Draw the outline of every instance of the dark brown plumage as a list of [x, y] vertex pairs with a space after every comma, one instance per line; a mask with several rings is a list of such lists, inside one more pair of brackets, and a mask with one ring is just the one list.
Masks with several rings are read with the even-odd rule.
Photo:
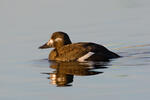
[[71, 41], [69, 37], [66, 33], [62, 32], [56, 32], [54, 33], [53, 34], [51, 38], [47, 43], [40, 47], [41, 49], [53, 47], [54, 49], [50, 52], [49, 56], [49, 60], [64, 61], [82, 61], [80, 62], [85, 61], [108, 61], [108, 60], [113, 58], [117, 58], [120, 56], [112, 52], [103, 46], [95, 43], [87, 42], [71, 43]]

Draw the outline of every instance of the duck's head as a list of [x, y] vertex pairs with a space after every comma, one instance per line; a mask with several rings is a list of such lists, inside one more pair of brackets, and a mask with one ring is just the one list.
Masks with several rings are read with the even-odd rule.
[[43, 45], [39, 47], [40, 49], [53, 48], [59, 48], [65, 45], [70, 44], [71, 44], [71, 41], [69, 37], [66, 33], [62, 32], [54, 32], [48, 42]]

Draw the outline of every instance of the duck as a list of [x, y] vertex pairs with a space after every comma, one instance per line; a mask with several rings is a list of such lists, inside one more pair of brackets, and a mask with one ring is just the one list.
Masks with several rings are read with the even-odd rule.
[[39, 47], [39, 49], [54, 48], [50, 53], [47, 60], [54, 61], [70, 62], [73, 61], [81, 62], [94, 61], [109, 61], [109, 60], [114, 58], [118, 58], [121, 57], [117, 54], [109, 50], [105, 47], [102, 45], [96, 43], [90, 42], [84, 42], [72, 43], [67, 33], [59, 31], [58, 32], [54, 32], [49, 40], [43, 45]]

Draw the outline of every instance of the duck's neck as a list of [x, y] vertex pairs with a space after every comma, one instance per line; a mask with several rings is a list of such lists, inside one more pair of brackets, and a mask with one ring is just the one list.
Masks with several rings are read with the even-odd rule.
[[55, 48], [56, 50], [66, 45], [71, 44], [72, 44], [71, 40], [69, 39], [68, 41], [64, 41], [60, 43], [56, 43], [55, 46]]
[[64, 45], [71, 44], [72, 44], [71, 40], [69, 39], [66, 41], [64, 41]]

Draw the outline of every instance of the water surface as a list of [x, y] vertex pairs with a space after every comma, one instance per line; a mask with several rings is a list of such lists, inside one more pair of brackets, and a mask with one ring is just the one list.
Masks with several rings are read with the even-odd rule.
[[[51, 99], [56, 100], [89, 100], [93, 99], [97, 100], [101, 99], [108, 100], [141, 100], [150, 98], [149, 94], [150, 92], [149, 82], [150, 70], [150, 44], [149, 35], [150, 29], [150, 12], [150, 1], [146, 0], [96, 0], [92, 1], [88, 0], [80, 0], [72, 1], [68, 0], [54, 1], [27, 0], [23, 1], [17, 0], [0, 0], [0, 10], [1, 14], [0, 19], [0, 28], [1, 26], [0, 35], [0, 65], [1, 63], [0, 72], [0, 99], [5, 100], [28, 100], [47, 100]], [[118, 59], [114, 59], [107, 63], [97, 63], [93, 66], [86, 64], [53, 64], [47, 60], [48, 55], [51, 49], [43, 50], [36, 49], [48, 40], [51, 34], [56, 31], [63, 31], [67, 32], [73, 42], [90, 41], [106, 46], [109, 49], [124, 57]], [[56, 84], [56, 75], [60, 76], [63, 79], [69, 79], [69, 81], [60, 81], [60, 85]]]

